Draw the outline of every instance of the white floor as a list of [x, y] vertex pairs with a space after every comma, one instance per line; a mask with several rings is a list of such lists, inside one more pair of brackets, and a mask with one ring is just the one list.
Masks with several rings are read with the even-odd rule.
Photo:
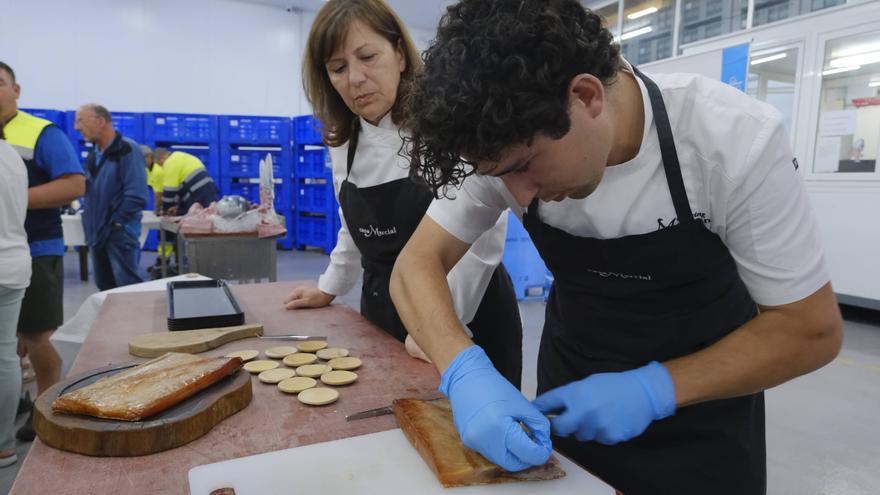
[[[768, 495], [874, 495], [880, 493], [880, 355], [880, 312], [844, 307], [845, 335], [844, 349], [836, 360], [821, 370], [778, 387], [767, 392]], [[538, 300], [520, 303], [524, 326], [524, 365], [523, 388], [527, 396], [534, 396], [536, 384], [535, 363], [544, 314], [544, 304]], [[278, 251], [279, 280], [314, 279], [323, 271], [328, 259], [323, 253]], [[86, 298], [97, 290], [92, 281], [80, 282], [76, 255], [70, 252], [65, 258], [65, 317], [70, 318]], [[12, 484], [20, 463], [0, 470], [0, 493], [7, 493]], [[359, 308], [359, 286], [339, 302]], [[21, 444], [17, 448], [20, 457], [24, 459], [30, 444]], [[142, 262], [144, 268], [152, 263], [155, 254], [146, 253]]]

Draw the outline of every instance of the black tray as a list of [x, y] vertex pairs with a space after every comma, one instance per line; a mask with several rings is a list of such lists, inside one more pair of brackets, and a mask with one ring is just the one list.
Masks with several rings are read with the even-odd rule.
[[233, 326], [244, 324], [244, 314], [224, 280], [175, 281], [167, 284], [168, 329], [172, 331]]

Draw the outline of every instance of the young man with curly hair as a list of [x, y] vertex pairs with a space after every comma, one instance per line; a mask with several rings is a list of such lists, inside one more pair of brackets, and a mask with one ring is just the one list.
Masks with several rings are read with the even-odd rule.
[[[663, 493], [759, 494], [766, 492], [766, 473], [763, 390], [823, 366], [836, 356], [842, 341], [841, 319], [824, 263], [818, 229], [793, 158], [781, 117], [775, 110], [721, 83], [691, 74], [645, 75], [625, 61], [599, 17], [573, 0], [464, 0], [448, 8], [409, 103], [410, 163], [439, 195], [395, 264], [391, 287], [394, 303], [412, 336], [442, 372], [440, 390], [449, 397], [463, 442], [510, 471], [545, 462], [553, 446], [626, 494]], [[538, 397], [531, 403], [497, 374], [480, 348], [467, 339], [453, 313], [444, 276], [474, 240], [509, 207], [519, 215], [556, 280], [549, 296], [538, 361]]]

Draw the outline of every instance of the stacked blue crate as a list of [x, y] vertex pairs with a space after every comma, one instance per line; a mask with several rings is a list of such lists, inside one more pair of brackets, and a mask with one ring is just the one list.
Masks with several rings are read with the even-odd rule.
[[220, 116], [218, 122], [220, 149], [220, 190], [223, 195], [239, 194], [252, 202], [259, 203], [259, 163], [268, 154], [272, 155], [275, 183], [275, 210], [285, 217], [288, 232], [286, 236], [278, 240], [278, 244], [285, 249], [293, 249], [294, 230], [292, 224], [290, 207], [292, 203], [290, 132], [290, 118], [284, 117], [235, 116]]
[[520, 221], [513, 213], [509, 213], [509, 217], [506, 242], [502, 260], [513, 281], [514, 289], [518, 300], [533, 299], [543, 299], [547, 297], [549, 291], [548, 274], [550, 273], [527, 232]]
[[67, 119], [64, 111], [49, 109], [25, 108], [19, 109], [34, 116], [48, 120], [56, 125], [64, 131], [67, 132]]
[[218, 124], [218, 118], [214, 115], [167, 113], [143, 113], [144, 143], [151, 147], [164, 147], [174, 151], [182, 151], [198, 157], [204, 164], [209, 174], [219, 186], [221, 177], [219, 165]]
[[340, 224], [338, 213], [338, 206], [333, 189], [332, 172], [327, 148], [323, 146], [320, 130], [320, 122], [311, 115], [292, 118], [294, 150], [293, 156], [294, 198], [294, 226], [296, 230], [296, 249], [303, 249], [308, 246], [322, 248], [327, 254], [335, 247]]
[[[144, 127], [143, 114], [139, 113], [125, 112], [111, 112], [114, 128], [123, 135], [132, 139], [139, 143], [144, 143]], [[74, 145], [74, 148], [84, 163], [93, 145], [86, 142], [81, 134], [75, 128], [75, 123], [76, 111], [70, 110], [66, 112], [66, 131]]]

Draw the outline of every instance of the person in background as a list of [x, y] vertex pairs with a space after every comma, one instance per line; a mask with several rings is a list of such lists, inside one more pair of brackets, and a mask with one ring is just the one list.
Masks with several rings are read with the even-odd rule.
[[22, 299], [31, 277], [31, 258], [24, 226], [27, 208], [28, 173], [24, 162], [12, 147], [5, 141], [3, 131], [0, 125], [0, 261], [0, 337], [0, 467], [10, 466], [18, 462], [15, 450], [14, 425], [16, 417], [16, 408], [21, 387], [21, 368], [17, 352], [18, 341], [16, 333]]
[[[401, 107], [421, 66], [416, 48], [398, 16], [381, 0], [330, 1], [319, 10], [309, 34], [303, 68], [304, 89], [323, 126], [323, 140], [330, 148], [335, 189], [340, 207], [341, 229], [326, 272], [319, 278], [318, 287], [296, 287], [284, 302], [288, 309], [323, 307], [350, 290], [363, 272], [361, 313], [375, 325], [402, 342], [408, 342], [407, 349], [415, 357], [425, 357], [411, 340], [390, 299], [388, 286], [391, 269], [399, 253], [422, 218], [433, 196], [423, 181], [411, 178], [406, 161], [398, 153], [401, 146]], [[511, 280], [501, 261], [506, 231], [506, 215], [478, 240], [449, 275], [457, 318], [487, 350], [493, 362], [514, 387], [520, 387], [522, 359], [522, 328]]]
[[91, 249], [96, 285], [102, 291], [142, 282], [138, 269], [142, 212], [147, 201], [146, 167], [138, 144], [115, 130], [111, 113], [103, 106], [96, 104], [85, 104], [76, 111], [75, 127], [87, 141], [95, 144], [86, 159], [87, 190], [82, 218], [87, 243]]
[[[644, 74], [626, 61], [600, 17], [575, 0], [463, 0], [447, 8], [433, 43], [424, 54], [425, 68], [407, 108], [411, 166], [429, 180], [437, 193], [455, 195], [455, 201], [436, 201], [397, 260], [390, 285], [394, 302], [413, 337], [442, 372], [441, 391], [450, 398], [454, 420], [463, 442], [510, 471], [545, 463], [553, 447], [627, 495], [657, 494], [763, 495], [766, 491], [764, 390], [824, 366], [838, 354], [842, 341], [842, 321], [824, 260], [820, 232], [789, 144], [789, 136], [779, 111], [721, 82], [693, 74]], [[524, 225], [555, 278], [548, 300], [538, 359], [538, 396], [532, 403], [504, 382], [454, 319], [444, 275], [474, 240], [509, 207], [524, 218]]]
[[147, 177], [147, 185], [151, 188], [153, 199], [154, 209], [157, 215], [160, 214], [162, 200], [163, 176], [163, 166], [155, 162], [153, 150], [148, 146], [141, 144], [140, 149], [146, 163]]
[[185, 215], [191, 206], [198, 203], [204, 207], [208, 206], [217, 199], [218, 189], [213, 179], [208, 173], [205, 166], [198, 157], [182, 151], [171, 151], [165, 148], [157, 147], [153, 151], [154, 162], [162, 166], [162, 193], [161, 212], [165, 215]]
[[[62, 364], [61, 359], [49, 339], [52, 334], [63, 321], [63, 264], [64, 244], [60, 208], [85, 194], [85, 180], [79, 160], [71, 142], [62, 130], [47, 120], [38, 118], [18, 109], [17, 103], [21, 90], [12, 68], [0, 61], [0, 125], [3, 125], [7, 142], [17, 151], [26, 164], [28, 175], [28, 210], [25, 224], [32, 261], [32, 275], [22, 303], [18, 326], [20, 356], [29, 355], [36, 377], [39, 394], [59, 381]], [[21, 441], [30, 441], [35, 437], [30, 420], [16, 433]]]

